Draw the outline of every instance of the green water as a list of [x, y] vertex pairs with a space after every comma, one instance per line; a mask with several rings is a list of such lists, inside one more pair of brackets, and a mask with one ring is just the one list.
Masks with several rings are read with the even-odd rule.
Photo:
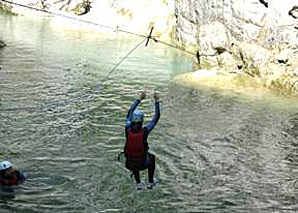
[[[0, 40], [4, 40], [8, 45], [0, 51], [0, 153], [2, 157], [13, 162], [16, 167], [28, 174], [28, 181], [15, 189], [11, 196], [1, 195], [0, 204], [0, 212], [153, 212], [291, 212], [297, 211], [298, 175], [297, 147], [298, 127], [297, 101], [263, 96], [246, 96], [202, 88], [190, 88], [170, 81], [177, 75], [193, 69], [193, 57], [153, 42], [147, 47], [141, 46], [128, 58], [103, 82], [108, 73], [124, 55], [143, 39], [133, 36], [127, 37], [83, 31], [65, 30], [50, 18], [35, 18], [8, 16], [0, 13]], [[159, 122], [148, 138], [150, 149], [157, 157], [156, 176], [158, 183], [154, 190], [135, 191], [135, 183], [122, 163], [117, 162], [117, 156], [124, 144], [124, 118], [138, 91], [146, 88], [149, 98], [142, 103], [141, 108], [146, 114], [146, 121], [153, 115], [154, 104], [151, 97], [154, 90], [158, 90], [162, 96], [162, 115]], [[147, 180], [147, 172], [142, 172], [142, 179]]]

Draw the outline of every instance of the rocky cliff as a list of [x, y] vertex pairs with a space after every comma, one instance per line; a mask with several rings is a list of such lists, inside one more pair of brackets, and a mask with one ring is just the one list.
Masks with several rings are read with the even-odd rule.
[[[149, 29], [154, 26], [155, 36], [165, 40], [169, 38], [188, 49], [197, 53], [197, 61], [201, 64], [201, 68], [206, 68], [202, 64], [228, 72], [246, 74], [262, 82], [267, 87], [280, 90], [286, 93], [298, 93], [298, 0], [287, 0], [283, 1], [273, 0], [153, 0], [149, 1], [129, 0], [44, 0], [12, 0], [15, 2], [55, 12], [65, 12], [76, 15], [101, 24], [142, 34], [148, 34]], [[24, 8], [13, 6], [4, 2], [0, 3], [3, 7], [17, 13], [24, 13]]]
[[177, 40], [187, 47], [191, 47], [198, 50], [198, 61], [207, 60], [209, 65], [230, 72], [234, 72], [245, 73], [257, 79], [262, 81], [265, 86], [287, 93], [298, 93], [298, 60], [298, 4], [297, 0], [276, 1], [277, 0], [181, 0], [175, 2], [177, 25], [176, 31]]
[[[298, 24], [298, 4], [297, 0], [288, 0], [284, 1], [270, 0], [180, 0], [175, 3], [178, 22], [177, 30], [179, 39], [187, 42], [192, 41], [197, 44], [199, 29], [203, 26], [209, 24], [214, 21], [219, 21], [229, 30], [236, 39], [243, 40], [258, 41], [265, 46], [269, 47], [282, 45], [297, 46], [298, 42], [297, 36], [298, 32], [297, 26]], [[189, 39], [184, 39], [188, 37], [192, 37]]]

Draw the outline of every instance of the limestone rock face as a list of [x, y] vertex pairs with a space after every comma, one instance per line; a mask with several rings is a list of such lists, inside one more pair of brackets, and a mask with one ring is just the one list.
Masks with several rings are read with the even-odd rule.
[[292, 0], [280, 1], [274, 0], [181, 0], [175, 2], [175, 6], [177, 23], [177, 36], [179, 42], [191, 41], [190, 44], [197, 40], [197, 45], [198, 55], [209, 61], [209, 65], [213, 66], [217, 66], [229, 72], [243, 72], [255, 77], [257, 81], [261, 81], [268, 87], [280, 88], [284, 87], [288, 90], [294, 91], [298, 93], [298, 81], [292, 80], [297, 78], [296, 76], [298, 64], [297, 60], [298, 50], [298, 0]]
[[[67, 13], [71, 15], [78, 15], [82, 18], [117, 29], [122, 29], [144, 35], [154, 26], [153, 36], [158, 39], [170, 42], [170, 37], [186, 49], [197, 53], [198, 60], [207, 66], [216, 66], [231, 73], [243, 72], [260, 79], [267, 85], [274, 84], [276, 88], [285, 83], [291, 91], [298, 90], [298, 83], [291, 78], [297, 78], [298, 56], [298, 0], [179, 0], [152, 0], [148, 1], [132, 0], [48, 0], [14, 0], [13, 2], [48, 10], [57, 13]], [[17, 12], [20, 8], [0, 1], [0, 7]], [[21, 9], [32, 12], [27, 9]]]
[[184, 36], [188, 37], [193, 36], [189, 40], [199, 39], [197, 33], [199, 32], [198, 28], [211, 22], [218, 21], [222, 22], [231, 32], [234, 37], [239, 40], [259, 40], [263, 45], [270, 46], [285, 45], [292, 46], [298, 46], [297, 34], [298, 30], [294, 27], [298, 25], [296, 16], [298, 13], [298, 1], [296, 0], [279, 1], [273, 0], [232, 0], [228, 1], [220, 0], [181, 0], [176, 3], [177, 23], [177, 30], [179, 33], [177, 35], [180, 41], [186, 40]]
[[240, 72], [240, 71], [243, 66], [243, 62], [238, 60], [235, 57], [232, 53], [226, 51], [221, 54], [217, 56], [217, 62], [219, 66], [219, 67], [223, 68], [226, 72], [232, 73], [236, 73]]
[[265, 48], [258, 46], [258, 45], [245, 42], [242, 42], [239, 46], [239, 52], [244, 63], [247, 63], [248, 68], [257, 68], [261, 67], [267, 62], [269, 57], [270, 57], [270, 52]]
[[198, 37], [200, 54], [207, 55], [215, 55], [217, 51], [223, 51], [229, 48], [230, 44], [230, 37], [229, 33], [223, 24], [219, 22], [212, 22], [212, 23], [204, 25], [199, 29]]
[[[75, 14], [87, 16], [90, 18], [106, 25], [114, 25], [125, 28], [129, 28], [138, 32], [143, 32], [147, 31], [154, 25], [155, 31], [162, 34], [171, 32], [174, 29], [177, 38], [184, 47], [196, 46], [200, 43], [199, 38], [200, 31], [199, 28], [205, 25], [212, 25], [212, 22], [221, 22], [230, 32], [232, 36], [238, 40], [258, 40], [263, 45], [269, 47], [283, 45], [292, 46], [298, 46], [298, 41], [297, 37], [298, 29], [297, 22], [298, 18], [298, 0], [292, 0], [281, 1], [277, 0], [178, 0], [153, 0], [149, 1], [129, 0], [70, 0], [66, 1], [48, 0], [15, 0], [12, 2], [49, 10], [71, 12]], [[12, 6], [13, 12], [27, 9], [16, 6]], [[0, 8], [1, 6], [11, 7], [9, 3], [0, 2]]]

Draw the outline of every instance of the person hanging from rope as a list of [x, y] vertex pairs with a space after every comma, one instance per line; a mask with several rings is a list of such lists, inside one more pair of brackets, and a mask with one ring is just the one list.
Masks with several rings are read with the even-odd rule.
[[149, 184], [147, 188], [152, 189], [156, 185], [156, 181], [154, 180], [155, 162], [155, 155], [148, 152], [149, 148], [147, 140], [149, 134], [155, 126], [160, 118], [160, 114], [159, 97], [158, 93], [154, 93], [155, 105], [155, 113], [153, 117], [149, 122], [148, 126], [143, 126], [144, 114], [137, 108], [141, 101], [146, 98], [146, 92], [141, 92], [138, 100], [137, 98], [129, 110], [126, 119], [125, 129], [126, 141], [124, 148], [124, 154], [126, 158], [126, 163], [125, 161], [126, 168], [130, 170], [134, 176], [135, 180], [137, 184], [137, 189], [140, 190], [145, 187], [145, 183], [140, 180], [140, 171], [148, 169]]
[[13, 168], [11, 162], [7, 161], [3, 161], [1, 162], [0, 163], [0, 185], [3, 186], [12, 186], [17, 185], [25, 181], [26, 179], [26, 175], [21, 172]]

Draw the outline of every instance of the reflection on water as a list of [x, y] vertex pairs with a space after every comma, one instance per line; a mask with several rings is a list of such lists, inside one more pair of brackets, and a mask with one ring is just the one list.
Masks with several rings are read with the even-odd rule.
[[[265, 95], [249, 96], [202, 87], [194, 88], [175, 83], [171, 80], [177, 75], [192, 69], [192, 58], [152, 42], [148, 47], [140, 47], [103, 83], [99, 92], [95, 89], [113, 66], [140, 41], [134, 37], [122, 38], [94, 35], [78, 32], [53, 30], [50, 19], [46, 18], [34, 20], [23, 17], [13, 17], [1, 15], [0, 20], [1, 29], [0, 36], [9, 45], [0, 51], [0, 147], [2, 158], [6, 157], [28, 174], [28, 181], [16, 189], [11, 199], [1, 199], [0, 208], [5, 212], [191, 212], [292, 212], [298, 209], [297, 203], [297, 101]], [[124, 120], [127, 111], [140, 89], [145, 89], [150, 93], [140, 108], [146, 113], [146, 121], [152, 116], [153, 108], [152, 94], [155, 89], [162, 93], [162, 113], [160, 121], [149, 137], [150, 150], [157, 156], [156, 177], [159, 183], [154, 190], [137, 191], [129, 172], [117, 160], [117, 156], [124, 144]], [[80, 99], [69, 103], [64, 101], [79, 97], [93, 95], [93, 99], [85, 100]], [[146, 179], [147, 175], [144, 171], [141, 178]]]

